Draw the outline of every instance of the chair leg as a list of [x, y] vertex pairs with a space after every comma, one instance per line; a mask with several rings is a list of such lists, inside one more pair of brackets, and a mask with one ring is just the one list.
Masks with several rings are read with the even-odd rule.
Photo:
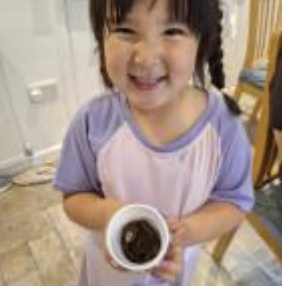
[[215, 262], [219, 264], [222, 262], [223, 257], [225, 253], [237, 231], [237, 229], [233, 230], [233, 231], [226, 234], [219, 238], [212, 253], [212, 256]]
[[233, 95], [233, 99], [238, 103], [239, 103], [241, 96], [242, 92], [241, 90], [240, 83], [238, 83], [236, 87]]
[[255, 103], [254, 107], [251, 113], [250, 119], [253, 123], [254, 122], [257, 120], [259, 109], [260, 111], [261, 103], [259, 99], [257, 99]]
[[256, 189], [264, 179], [264, 172], [267, 165], [265, 161], [268, 156], [266, 156], [268, 153], [267, 147], [269, 131], [269, 115], [267, 106], [263, 106], [261, 113], [260, 121], [256, 134], [255, 143], [254, 141], [255, 151], [253, 161], [253, 171], [252, 175], [253, 179], [253, 184]]

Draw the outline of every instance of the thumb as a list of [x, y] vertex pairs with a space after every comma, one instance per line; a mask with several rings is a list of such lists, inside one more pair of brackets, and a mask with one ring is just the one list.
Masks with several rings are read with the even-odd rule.
[[170, 231], [173, 233], [177, 231], [181, 228], [181, 221], [178, 219], [170, 219], [167, 221]]

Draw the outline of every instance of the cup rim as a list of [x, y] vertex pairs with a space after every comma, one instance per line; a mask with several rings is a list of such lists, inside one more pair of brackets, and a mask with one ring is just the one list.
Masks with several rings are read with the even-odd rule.
[[[152, 268], [158, 265], [164, 257], [168, 249], [170, 241], [170, 234], [168, 226], [164, 218], [160, 212], [155, 208], [149, 205], [141, 204], [128, 204], [118, 210], [111, 219], [107, 227], [106, 232], [106, 246], [109, 253], [112, 258], [121, 266], [128, 270], [137, 271], [144, 271]], [[163, 235], [161, 237], [161, 248], [158, 254], [151, 260], [147, 262], [140, 264], [134, 263], [130, 261], [126, 262], [119, 257], [116, 253], [113, 248], [112, 239], [111, 229], [113, 229], [113, 225], [127, 212], [132, 210], [138, 208], [144, 211], [144, 215], [147, 211], [147, 214], [150, 213], [155, 217], [158, 222], [158, 228], [162, 230]], [[142, 218], [142, 216], [139, 217]]]

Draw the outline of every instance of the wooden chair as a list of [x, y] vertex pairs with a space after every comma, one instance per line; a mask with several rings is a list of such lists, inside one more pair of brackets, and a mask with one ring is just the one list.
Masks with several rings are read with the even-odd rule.
[[[261, 194], [264, 193], [258, 190], [272, 178], [272, 170], [274, 166], [275, 158], [277, 151], [272, 133], [269, 126], [269, 89], [276, 65], [279, 53], [282, 49], [282, 30], [277, 31], [271, 36], [269, 48], [269, 61], [267, 73], [267, 78], [266, 82], [267, 88], [264, 89], [264, 93], [262, 99], [262, 109], [260, 115], [260, 119], [257, 127], [254, 146], [253, 179], [253, 183], [256, 190], [255, 194], [256, 198], [256, 205], [254, 209], [247, 217], [248, 221], [256, 231], [263, 239], [280, 261], [282, 264], [282, 207], [278, 212], [281, 216], [280, 218], [281, 226], [273, 225], [273, 223], [268, 219], [267, 214], [263, 214], [260, 210], [259, 205], [261, 202]], [[237, 230], [233, 231], [233, 232], [223, 236], [218, 240], [213, 251], [212, 255], [215, 261], [219, 263], [222, 261], [223, 257]], [[281, 207], [282, 205], [282, 193], [281, 195]]]
[[244, 63], [239, 76], [238, 82], [235, 89], [234, 96], [235, 100], [239, 101], [242, 95], [245, 94], [251, 95], [255, 100], [255, 104], [251, 114], [251, 118], [255, 119], [262, 101], [265, 91], [267, 79], [266, 78], [268, 61], [267, 58], [267, 51], [270, 35], [281, 26], [282, 18], [282, 0], [249, 0], [249, 16], [248, 35], [247, 46]]

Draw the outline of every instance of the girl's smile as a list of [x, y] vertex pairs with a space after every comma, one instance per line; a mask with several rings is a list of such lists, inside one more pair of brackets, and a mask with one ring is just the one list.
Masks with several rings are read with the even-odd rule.
[[135, 88], [141, 92], [150, 92], [157, 91], [164, 83], [167, 78], [166, 76], [152, 77], [146, 77], [131, 75], [129, 75], [129, 79], [135, 87]]

